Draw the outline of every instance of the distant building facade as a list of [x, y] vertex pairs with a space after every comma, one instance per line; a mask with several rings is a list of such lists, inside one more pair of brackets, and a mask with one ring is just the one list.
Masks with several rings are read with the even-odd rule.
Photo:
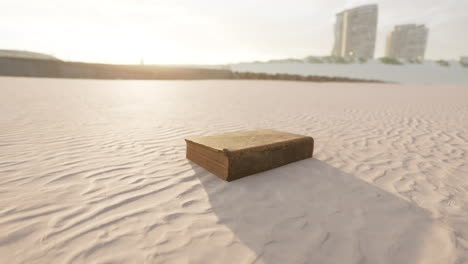
[[397, 25], [392, 32], [391, 31], [387, 38], [386, 56], [395, 58], [412, 59], [424, 59], [425, 52], [427, 44], [428, 33], [428, 29], [425, 25], [409, 24], [403, 25]]
[[376, 39], [378, 15], [378, 7], [375, 3], [370, 5], [365, 5], [342, 11], [336, 15], [336, 22], [334, 30], [335, 36], [335, 41], [332, 53], [333, 56], [346, 57], [366, 58], [366, 59], [374, 57]]

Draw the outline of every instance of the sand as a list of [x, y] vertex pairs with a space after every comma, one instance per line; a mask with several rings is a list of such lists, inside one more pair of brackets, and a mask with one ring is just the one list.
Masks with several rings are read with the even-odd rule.
[[[250, 81], [112, 81], [0, 78], [0, 263], [336, 263], [468, 263], [468, 86], [441, 86]], [[316, 144], [313, 158], [228, 183], [221, 180], [185, 159], [184, 137], [250, 129], [269, 128], [313, 136]]]

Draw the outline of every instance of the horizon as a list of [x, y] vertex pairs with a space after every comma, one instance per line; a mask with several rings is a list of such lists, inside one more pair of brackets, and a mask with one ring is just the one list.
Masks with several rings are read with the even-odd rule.
[[234, 3], [220, 3], [213, 0], [200, 1], [196, 3], [180, 0], [169, 3], [158, 1], [136, 3], [126, 0], [93, 2], [89, 0], [78, 2], [73, 1], [41, 0], [29, 3], [24, 0], [0, 0], [0, 13], [3, 19], [0, 28], [4, 40], [0, 49], [24, 50], [49, 54], [66, 61], [120, 64], [138, 64], [142, 58], [146, 64], [180, 65], [197, 64], [210, 65], [314, 56], [330, 56], [333, 44], [333, 28], [336, 13], [346, 9], [369, 3], [378, 3], [379, 13], [375, 58], [384, 57], [386, 35], [398, 24], [425, 24], [430, 30], [425, 60], [452, 60], [468, 55], [468, 36], [463, 34], [464, 25], [468, 24], [468, 17], [465, 13], [468, 7], [468, 2], [452, 0], [443, 3], [419, 0], [413, 2], [384, 0], [378, 1], [357, 0], [333, 1], [328, 2], [297, 0], [292, 3], [273, 2], [262, 0], [252, 3], [247, 0]]
[[[116, 62], [117, 63], [109, 62], [90, 61], [68, 60], [64, 60], [60, 57], [56, 57], [52, 54], [44, 53], [39, 51], [23, 50], [10, 50], [0, 49], [0, 52], [3, 51], [19, 52], [34, 53], [42, 55], [51, 56], [58, 60], [62, 62], [77, 63], [101, 64], [112, 65], [132, 65], [136, 66], [140, 65], [145, 66], [226, 66], [239, 64], [272, 63], [278, 61], [297, 60], [301, 60], [301, 63], [311, 63], [307, 61], [307, 57], [312, 57], [321, 59], [337, 57], [332, 55], [316, 55], [318, 56], [310, 55], [305, 57], [299, 58], [295, 58], [291, 57], [287, 58], [272, 58], [264, 60], [240, 61], [235, 62], [219, 63], [169, 63], [146, 63], [144, 60], [142, 65], [141, 58], [139, 62], [122, 63]], [[342, 65], [357, 64], [364, 64], [370, 61], [373, 61], [382, 64], [389, 64], [380, 60], [388, 57], [384, 55], [384, 56], [368, 59], [364, 62], [360, 62], [357, 60], [350, 60]], [[434, 63], [441, 62], [452, 62], [456, 63], [460, 62], [461, 57], [468, 57], [466, 56], [462, 56], [457, 58], [441, 59], [431, 59], [425, 58], [420, 62], [430, 62]], [[393, 58], [403, 64], [415, 64], [410, 62], [403, 58]], [[341, 64], [334, 62], [327, 62], [325, 61], [319, 64]], [[23, 56], [18, 58], [24, 58]]]

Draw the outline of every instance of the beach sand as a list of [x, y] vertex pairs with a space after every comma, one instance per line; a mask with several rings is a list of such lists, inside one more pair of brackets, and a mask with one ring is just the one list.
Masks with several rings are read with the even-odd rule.
[[[468, 87], [379, 84], [316, 83], [268, 81], [113, 81], [0, 78], [0, 263], [7, 263], [302, 263], [445, 263], [468, 264]], [[315, 140], [314, 158], [298, 162], [228, 183], [219, 179], [185, 158], [185, 137], [215, 134], [257, 128], [268, 128], [312, 136]]]

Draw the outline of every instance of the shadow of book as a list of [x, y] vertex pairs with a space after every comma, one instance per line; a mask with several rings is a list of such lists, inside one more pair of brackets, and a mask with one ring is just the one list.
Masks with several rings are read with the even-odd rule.
[[[229, 183], [223, 181], [194, 164], [190, 163], [206, 192], [213, 211], [219, 219], [219, 224], [227, 226], [234, 234], [238, 242], [250, 248], [256, 256], [253, 263], [419, 263], [420, 252], [425, 246], [425, 241], [437, 230], [428, 212], [398, 197], [316, 159], [307, 159]], [[232, 263], [227, 259], [222, 263]]]

